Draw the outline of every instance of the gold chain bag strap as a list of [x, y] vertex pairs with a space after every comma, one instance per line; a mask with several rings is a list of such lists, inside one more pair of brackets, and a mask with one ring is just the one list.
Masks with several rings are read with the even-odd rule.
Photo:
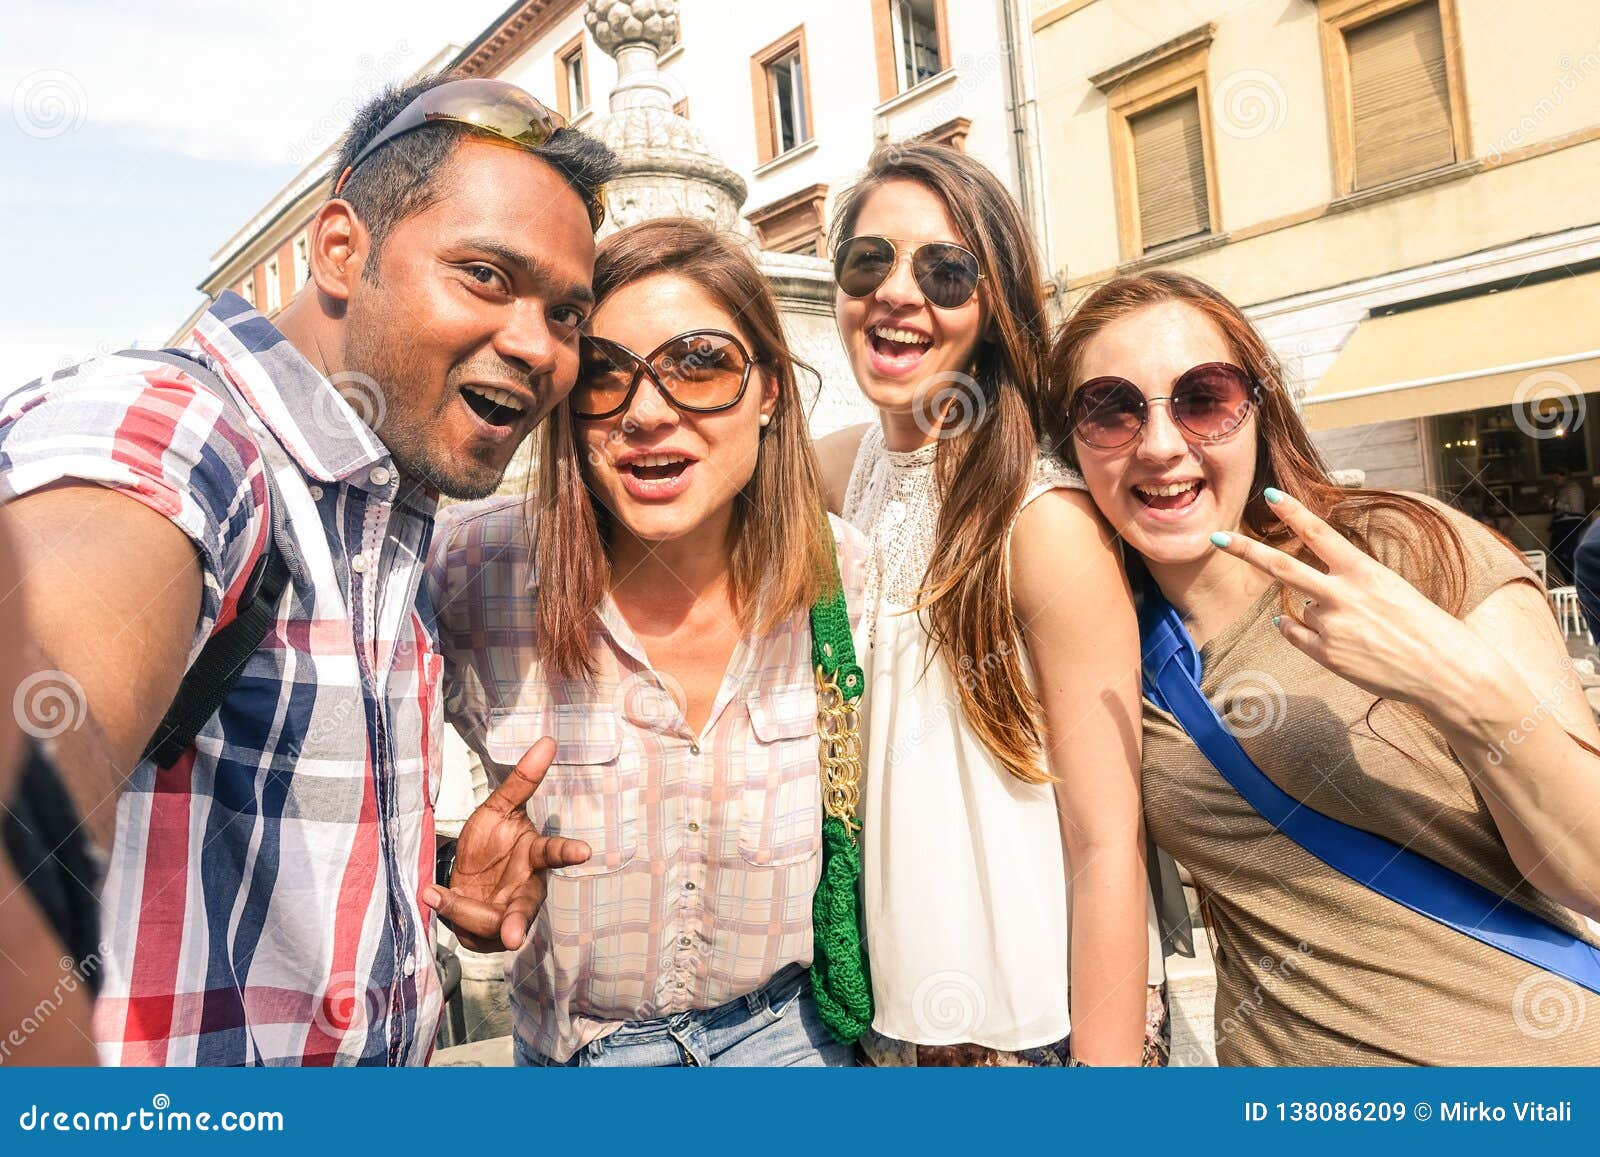
[[862, 766], [858, 704], [864, 691], [864, 675], [856, 660], [845, 597], [836, 564], [832, 587], [811, 606], [812, 656], [817, 685], [819, 754], [823, 810], [823, 867], [813, 903], [814, 958], [811, 970], [813, 994], [824, 1023], [841, 1043], [854, 1043], [870, 1024], [874, 1013], [859, 889], [861, 869], [857, 814]]

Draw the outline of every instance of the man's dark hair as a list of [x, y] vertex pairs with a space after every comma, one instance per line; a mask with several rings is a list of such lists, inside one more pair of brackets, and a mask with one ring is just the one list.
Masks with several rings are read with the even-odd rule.
[[[372, 252], [362, 276], [375, 280], [381, 250], [389, 231], [406, 218], [428, 208], [447, 192], [453, 151], [462, 139], [475, 134], [466, 125], [440, 120], [395, 137], [367, 156], [350, 176], [339, 196], [351, 204], [367, 227], [372, 239]], [[587, 206], [596, 198], [602, 185], [616, 174], [617, 157], [603, 142], [571, 128], [558, 131], [532, 153], [553, 167]], [[468, 77], [456, 71], [421, 78], [403, 86], [391, 86], [359, 109], [341, 141], [333, 171], [335, 182], [367, 145], [417, 96], [439, 85]]]

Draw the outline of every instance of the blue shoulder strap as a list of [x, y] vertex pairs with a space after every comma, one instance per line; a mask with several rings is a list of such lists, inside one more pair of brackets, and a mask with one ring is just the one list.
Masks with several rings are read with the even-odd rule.
[[1147, 583], [1140, 612], [1144, 694], [1157, 706], [1170, 713], [1226, 781], [1273, 827], [1332, 869], [1415, 912], [1596, 993], [1600, 993], [1600, 950], [1434, 861], [1379, 836], [1327, 816], [1283, 791], [1257, 767], [1200, 689], [1201, 658], [1178, 614], [1151, 583]]

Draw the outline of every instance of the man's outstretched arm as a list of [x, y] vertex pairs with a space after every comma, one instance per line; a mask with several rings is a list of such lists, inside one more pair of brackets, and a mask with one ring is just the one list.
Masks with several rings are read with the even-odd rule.
[[[166, 517], [131, 497], [95, 483], [65, 482], [23, 495], [6, 507], [20, 566], [31, 646], [24, 654], [24, 677], [11, 705], [21, 727], [32, 734], [52, 737], [59, 771], [95, 845], [107, 851], [114, 833], [117, 797], [180, 686], [200, 610], [203, 574], [199, 555], [191, 540]], [[17, 592], [0, 592], [0, 598], [17, 598]]]

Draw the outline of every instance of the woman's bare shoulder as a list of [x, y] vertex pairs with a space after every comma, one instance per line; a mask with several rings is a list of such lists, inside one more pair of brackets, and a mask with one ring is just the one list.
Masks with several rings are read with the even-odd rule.
[[841, 513], [852, 469], [864, 435], [870, 427], [870, 423], [861, 423], [829, 433], [813, 443], [820, 467], [825, 495], [829, 511], [835, 514]]

